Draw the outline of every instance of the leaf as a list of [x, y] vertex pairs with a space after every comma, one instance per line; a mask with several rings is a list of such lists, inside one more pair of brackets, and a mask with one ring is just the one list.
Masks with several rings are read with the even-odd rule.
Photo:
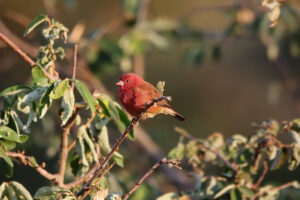
[[82, 97], [89, 106], [92, 112], [95, 112], [96, 110], [94, 103], [94, 101], [93, 97], [89, 91], [83, 83], [77, 80], [73, 80], [75, 79], [71, 80], [75, 83], [75, 86], [78, 91]]
[[176, 193], [172, 192], [168, 193], [167, 193], [157, 198], [156, 200], [175, 200], [179, 197]]
[[25, 86], [21, 85], [18, 85], [14, 86], [7, 88], [0, 93], [0, 96], [7, 96], [14, 95], [18, 94], [22, 92], [27, 92], [32, 90], [32, 88]]
[[214, 199], [216, 199], [222, 196], [237, 186], [233, 185], [235, 184], [230, 184], [226, 186], [219, 191], [219, 192], [215, 194]]
[[78, 135], [77, 137], [78, 141], [77, 146], [76, 144], [77, 150], [81, 159], [82, 164], [86, 167], [84, 168], [88, 168], [89, 166], [89, 164], [86, 157], [85, 152], [85, 148], [84, 141], [82, 135]]
[[32, 156], [31, 155], [29, 162], [30, 160], [30, 164], [34, 167], [38, 167], [38, 165], [36, 159]]
[[64, 126], [72, 115], [72, 114], [74, 110], [75, 100], [74, 94], [72, 88], [68, 87], [64, 94], [62, 101], [61, 106], [63, 110], [62, 114], [61, 115], [62, 122], [62, 126]]
[[39, 104], [39, 109], [40, 119], [43, 118], [51, 104], [52, 101], [49, 96], [52, 91], [54, 87], [54, 82], [51, 86], [50, 85], [44, 94], [43, 94]]
[[2, 145], [5, 150], [11, 150], [15, 148], [16, 147], [16, 143], [15, 142], [6, 140], [0, 139], [0, 147]]
[[47, 15], [42, 14], [40, 15], [39, 15], [32, 20], [26, 28], [23, 35], [24, 37], [29, 34], [32, 30], [42, 23], [50, 19], [48, 17]]
[[93, 142], [89, 136], [87, 132], [86, 126], [81, 126], [78, 131], [78, 135], [81, 135], [86, 142], [92, 154], [94, 161], [97, 161], [98, 160], [98, 156], [96, 152], [94, 143]]
[[157, 85], [156, 86], [156, 87], [162, 96], [163, 96], [164, 89], [165, 83], [164, 81], [158, 81]]
[[0, 187], [0, 199], [4, 199], [4, 198], [3, 195], [4, 197], [4, 193], [7, 183], [5, 182], [3, 182]]
[[242, 197], [240, 191], [237, 189], [233, 189], [232, 191], [231, 189], [230, 196], [230, 200], [242, 200]]
[[182, 142], [181, 140], [180, 140], [175, 148], [174, 148], [169, 152], [168, 157], [170, 159], [182, 159], [184, 155], [185, 151], [185, 146]]
[[[128, 117], [126, 113], [118, 106], [116, 106], [116, 107], [118, 111], [120, 120], [124, 125], [125, 127], [123, 131], [120, 131], [123, 133], [127, 127], [131, 124], [131, 122]], [[128, 138], [133, 141], [134, 141], [134, 129], [131, 129], [128, 134]]]
[[19, 198], [23, 200], [33, 200], [32, 196], [31, 195], [27, 189], [21, 184], [15, 181], [11, 181], [13, 182], [9, 182], [9, 185], [14, 188], [14, 190], [15, 192], [18, 197]]
[[6, 177], [10, 178], [12, 176], [13, 172], [13, 167], [8, 164], [3, 158], [2, 159], [0, 154], [0, 167], [1, 165], [0, 169], [0, 173], [4, 174]]
[[6, 140], [13, 141], [20, 143], [24, 143], [26, 140], [27, 142], [28, 136], [24, 135], [18, 135], [18, 133], [17, 133], [12, 129], [6, 126], [0, 126], [0, 138], [2, 138]]
[[57, 196], [58, 194], [65, 193], [71, 193], [71, 191], [65, 188], [57, 186], [45, 186], [40, 188], [39, 188], [37, 192], [35, 193], [34, 198], [35, 199], [43, 200], [47, 200], [51, 198], [49, 197]]
[[10, 141], [19, 141], [19, 137], [17, 133], [12, 129], [6, 126], [0, 126], [0, 138], [3, 138]]
[[252, 190], [245, 186], [242, 186], [238, 187], [238, 188], [242, 194], [244, 194], [246, 197], [251, 198], [254, 194], [254, 192]]
[[32, 74], [33, 84], [40, 86], [47, 86], [48, 84], [48, 79], [45, 75], [41, 67], [39, 66], [34, 66], [32, 69]]
[[2, 146], [0, 146], [0, 158], [3, 158], [6, 163], [11, 167], [13, 167], [13, 164], [10, 158], [6, 153]]
[[[109, 153], [111, 151], [111, 147], [109, 142], [108, 131], [106, 126], [103, 126], [101, 130], [100, 134], [98, 134], [98, 142], [101, 148], [105, 153]], [[123, 167], [124, 158], [123, 157], [120, 153], [116, 151], [113, 156], [113, 158], [118, 166]]]
[[66, 79], [62, 81], [56, 84], [55, 84], [54, 88], [50, 94], [50, 98], [53, 99], [57, 99], [61, 98], [64, 94], [66, 90], [68, 87], [68, 79]]

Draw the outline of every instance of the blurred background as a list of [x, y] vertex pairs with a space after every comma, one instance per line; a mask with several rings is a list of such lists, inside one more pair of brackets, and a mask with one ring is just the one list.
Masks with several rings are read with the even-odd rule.
[[[73, 43], [79, 43], [78, 78], [87, 84], [92, 91], [96, 90], [109, 94], [118, 101], [118, 89], [115, 84], [123, 72], [135, 72], [154, 85], [159, 81], [166, 81], [165, 94], [173, 97], [172, 107], [188, 119], [182, 123], [169, 117], [161, 116], [140, 123], [142, 128], [136, 131], [137, 141], [133, 143], [128, 141], [120, 150], [126, 155], [125, 168], [132, 168], [135, 174], [121, 169], [115, 172], [125, 180], [134, 182], [139, 177], [161, 156], [166, 155], [177, 143], [179, 136], [174, 130], [174, 126], [180, 126], [196, 137], [204, 138], [213, 132], [221, 132], [226, 137], [238, 133], [249, 136], [254, 130], [250, 123], [272, 118], [280, 121], [293, 119], [299, 117], [300, 107], [299, 79], [300, 33], [299, 19], [300, 3], [296, 0], [290, 0], [281, 6], [281, 16], [276, 26], [270, 29], [267, 8], [263, 8], [258, 0], [232, 0], [228, 1], [216, 0], [145, 0], [141, 2], [137, 0], [90, 0], [86, 1], [74, 0], [0, 0], [0, 31], [5, 34], [30, 56], [34, 58], [43, 39], [39, 31], [35, 31], [25, 38], [22, 37], [25, 28], [34, 17], [44, 12], [69, 28], [69, 42], [65, 45], [67, 58], [58, 64], [58, 70], [63, 77], [71, 77], [72, 70]], [[38, 160], [45, 161], [50, 172], [56, 168], [57, 152], [59, 145], [59, 123], [49, 115], [49, 119], [36, 124], [29, 141], [25, 145], [28, 153], [36, 156]], [[30, 66], [26, 63], [0, 40], [0, 90], [12, 85], [28, 83], [31, 71]], [[144, 199], [143, 195], [148, 194], [148, 198], [157, 193], [177, 190], [176, 184], [165, 183], [166, 172], [161, 169], [161, 173], [155, 174], [144, 187], [144, 191], [136, 194], [135, 199]], [[13, 178], [20, 180], [32, 193], [43, 183], [49, 184], [33, 170], [22, 166], [15, 168]], [[300, 177], [298, 170], [294, 172], [283, 172], [284, 177], [294, 175]], [[113, 124], [111, 124], [111, 133], [114, 138], [118, 134]], [[269, 179], [273, 181], [283, 180], [283, 176]], [[57, 110], [53, 109], [50, 115], [57, 116]]]

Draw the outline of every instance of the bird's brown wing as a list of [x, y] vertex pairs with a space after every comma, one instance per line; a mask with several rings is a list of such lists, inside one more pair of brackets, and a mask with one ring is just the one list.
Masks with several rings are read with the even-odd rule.
[[[145, 81], [144, 83], [136, 87], [136, 93], [139, 94], [140, 98], [141, 98], [139, 102], [143, 102], [143, 104], [149, 103], [154, 99], [158, 98], [162, 96], [160, 92], [151, 84]], [[157, 102], [157, 105], [164, 107], [170, 107], [170, 106], [166, 100], [162, 100], [162, 101]]]

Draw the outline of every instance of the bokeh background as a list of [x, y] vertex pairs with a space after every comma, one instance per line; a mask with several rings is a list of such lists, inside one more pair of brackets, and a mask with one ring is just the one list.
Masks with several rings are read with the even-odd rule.
[[[115, 84], [121, 74], [127, 71], [132, 71], [143, 76], [146, 80], [154, 84], [162, 80], [166, 82], [165, 94], [173, 97], [172, 106], [188, 119], [182, 123], [169, 117], [161, 116], [142, 122], [141, 125], [155, 146], [150, 146], [148, 150], [142, 143], [136, 144], [128, 141], [121, 149], [127, 156], [126, 165], [136, 173], [130, 175], [125, 169], [115, 172], [134, 182], [155, 160], [155, 155], [166, 155], [177, 142], [179, 137], [173, 126], [181, 126], [194, 136], [204, 138], [213, 132], [221, 132], [226, 137], [238, 133], [249, 136], [254, 130], [251, 123], [273, 118], [280, 121], [297, 118], [300, 112], [299, 79], [300, 30], [299, 21], [300, 3], [296, 0], [290, 0], [283, 8], [282, 15], [289, 16], [280, 18], [277, 26], [272, 29], [265, 23], [266, 9], [262, 8], [257, 0], [233, 0], [229, 1], [215, 0], [157, 0], [149, 1], [144, 20], [150, 23], [156, 20], [163, 21], [158, 26], [157, 35], [152, 35], [151, 39], [135, 43], [144, 32], [128, 37], [135, 27], [135, 20], [139, 20], [134, 8], [135, 0], [128, 1], [94, 0], [83, 1], [79, 0], [26, 0], [0, 0], [0, 31], [9, 33], [10, 38], [14, 41], [32, 57], [36, 54], [39, 44], [43, 42], [41, 35], [36, 31], [25, 38], [22, 37], [26, 25], [36, 16], [41, 13], [47, 13], [68, 27], [71, 35], [69, 43], [79, 43], [79, 54], [78, 77], [86, 83], [90, 89], [107, 92], [116, 99], [118, 98], [118, 89]], [[57, 152], [59, 145], [59, 138], [57, 132], [60, 127], [53, 117], [58, 113], [54, 108], [48, 119], [36, 124], [30, 140], [25, 147], [28, 153], [36, 156], [37, 160], [45, 160], [50, 171], [56, 168]], [[30, 67], [10, 49], [0, 42], [0, 90], [12, 85], [29, 83]], [[20, 180], [33, 193], [42, 183], [47, 184], [33, 169], [17, 166], [14, 170], [14, 178]], [[72, 68], [67, 65], [72, 63], [72, 46], [66, 45], [66, 59], [58, 66], [62, 76], [70, 76]], [[164, 185], [162, 190], [169, 191], [176, 190], [172, 185], [164, 184], [164, 173], [157, 173], [158, 181], [152, 177], [148, 184], [158, 187]], [[291, 176], [300, 176], [296, 169], [295, 173], [284, 171], [282, 178], [269, 176], [267, 180], [282, 181]], [[112, 123], [111, 130], [113, 136], [118, 135]], [[133, 45], [133, 53], [126, 49], [126, 45]], [[132, 39], [131, 43], [124, 44], [124, 40]], [[0, 176], [0, 182], [6, 178]], [[151, 155], [151, 148], [156, 150]]]

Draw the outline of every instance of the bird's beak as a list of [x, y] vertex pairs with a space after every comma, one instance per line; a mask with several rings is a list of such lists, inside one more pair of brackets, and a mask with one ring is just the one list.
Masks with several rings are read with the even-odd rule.
[[124, 86], [124, 82], [120, 80], [120, 81], [117, 82], [116, 85], [122, 87]]

